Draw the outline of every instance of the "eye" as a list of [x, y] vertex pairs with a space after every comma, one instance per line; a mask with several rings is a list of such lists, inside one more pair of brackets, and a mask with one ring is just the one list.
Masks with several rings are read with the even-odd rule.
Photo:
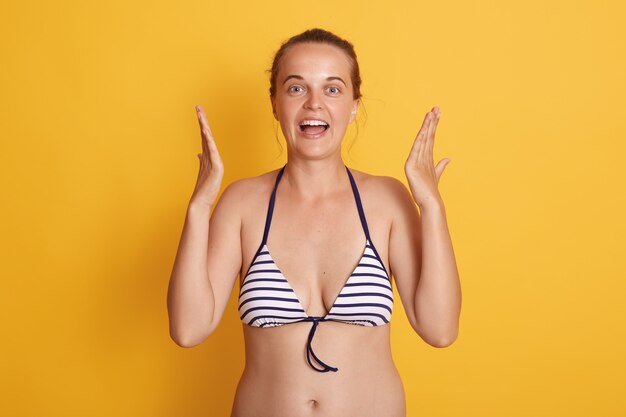
[[332, 86], [328, 88], [328, 92], [334, 95], [340, 93], [340, 89], [339, 88], [335, 86]]
[[292, 85], [294, 86], [290, 86], [288, 90], [291, 93], [298, 93], [304, 90], [303, 89], [301, 86], [297, 85]]

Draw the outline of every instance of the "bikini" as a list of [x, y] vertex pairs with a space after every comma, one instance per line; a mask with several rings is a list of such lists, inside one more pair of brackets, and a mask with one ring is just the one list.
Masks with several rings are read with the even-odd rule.
[[[384, 265], [371, 240], [364, 212], [357, 187], [350, 170], [346, 167], [355, 199], [359, 215], [366, 239], [366, 244], [360, 260], [337, 297], [333, 305], [325, 316], [308, 316], [290, 284], [273, 260], [266, 245], [273, 212], [277, 187], [285, 170], [286, 163], [278, 173], [270, 199], [262, 241], [242, 282], [238, 299], [238, 308], [241, 322], [254, 327], [273, 327], [300, 322], [313, 322], [307, 341], [307, 361], [312, 368], [320, 372], [336, 371], [339, 369], [323, 363], [312, 350], [311, 343], [319, 322], [332, 321], [370, 327], [384, 325], [390, 322], [393, 307], [393, 297], [391, 281]], [[317, 367], [311, 360], [311, 356], [321, 366]]]

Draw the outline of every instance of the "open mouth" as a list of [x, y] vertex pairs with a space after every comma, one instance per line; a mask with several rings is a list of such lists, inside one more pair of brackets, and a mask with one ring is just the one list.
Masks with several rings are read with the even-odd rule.
[[326, 122], [316, 119], [308, 119], [300, 122], [299, 127], [300, 131], [310, 135], [316, 135], [321, 133], [327, 130], [329, 126]]

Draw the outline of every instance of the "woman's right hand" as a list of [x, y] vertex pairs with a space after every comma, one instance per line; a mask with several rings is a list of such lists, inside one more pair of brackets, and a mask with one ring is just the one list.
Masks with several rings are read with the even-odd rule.
[[199, 171], [196, 185], [192, 195], [190, 203], [211, 207], [215, 202], [219, 193], [223, 176], [224, 170], [223, 164], [209, 126], [205, 112], [201, 106], [197, 104], [196, 111], [201, 130], [202, 146], [203, 152], [197, 155], [200, 163]]

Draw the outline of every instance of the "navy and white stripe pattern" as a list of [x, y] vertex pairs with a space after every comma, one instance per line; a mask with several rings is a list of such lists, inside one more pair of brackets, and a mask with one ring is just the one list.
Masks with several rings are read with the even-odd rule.
[[[293, 289], [271, 257], [267, 245], [263, 245], [251, 265], [241, 287], [239, 295], [239, 312], [241, 320], [250, 326], [261, 327], [273, 327], [300, 321], [308, 317]], [[324, 319], [366, 326], [378, 326], [389, 322], [393, 307], [393, 294], [391, 284], [384, 267], [376, 256], [371, 244], [368, 240], [362, 257]]]
[[[269, 204], [263, 239], [243, 280], [238, 299], [239, 303], [238, 307], [241, 320], [248, 325], [256, 327], [273, 327], [298, 322], [313, 321], [307, 348], [307, 359], [311, 367], [320, 372], [336, 371], [338, 370], [325, 364], [312, 352], [311, 341], [318, 323], [324, 321], [334, 321], [363, 326], [377, 326], [389, 323], [393, 308], [393, 293], [389, 275], [371, 240], [357, 187], [350, 170], [346, 167], [354, 194], [357, 207], [366, 238], [366, 244], [360, 260], [337, 297], [327, 315], [319, 317], [308, 316], [289, 282], [272, 259], [267, 244], [267, 239], [271, 222], [277, 187], [285, 168], [284, 166], [278, 173]], [[311, 362], [311, 354], [322, 367], [318, 368]]]

